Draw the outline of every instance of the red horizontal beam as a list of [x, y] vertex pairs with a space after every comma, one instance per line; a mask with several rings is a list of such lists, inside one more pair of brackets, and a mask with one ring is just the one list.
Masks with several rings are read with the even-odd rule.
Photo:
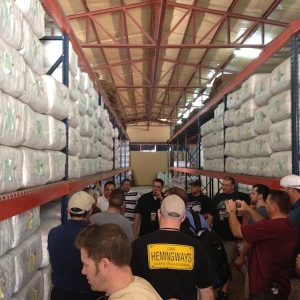
[[184, 124], [168, 142], [169, 143], [185, 130], [187, 128], [195, 122], [196, 122], [199, 117], [210, 110], [214, 106], [218, 104], [223, 98], [224, 96], [232, 91], [245, 80], [251, 76], [259, 67], [275, 54], [290, 41], [291, 36], [294, 34], [298, 34], [300, 30], [300, 16], [290, 24], [278, 37], [268, 44], [268, 45], [260, 54], [258, 58], [251, 63], [237, 76], [223, 89], [215, 96], [197, 113], [188, 121]]
[[261, 49], [266, 47], [266, 45], [256, 44], [242, 44], [238, 43], [222, 44], [163, 44], [157, 45], [156, 43], [154, 44], [136, 44], [118, 43], [112, 44], [104, 43], [106, 44], [88, 43], [82, 43], [81, 41], [80, 46], [83, 48], [133, 48], [150, 49], [154, 48], [169, 49], [212, 49], [245, 48], [257, 48]]
[[250, 185], [254, 185], [258, 183], [264, 184], [268, 186], [270, 189], [280, 189], [280, 179], [278, 178], [272, 178], [246, 175], [231, 173], [221, 172], [207, 171], [194, 169], [186, 168], [169, 167], [169, 169], [174, 171], [192, 174], [205, 176], [208, 177], [221, 179], [225, 177], [226, 176], [230, 176], [234, 178], [237, 183], [241, 183]]
[[189, 86], [171, 85], [156, 85], [152, 86], [148, 85], [143, 85], [139, 86], [139, 85], [134, 86], [128, 85], [129, 86], [125, 85], [121, 86], [118, 85], [114, 87], [117, 89], [130, 89], [147, 88], [153, 88], [170, 89], [187, 89], [189, 88], [194, 89], [201, 88], [205, 88], [208, 86], [199, 86], [201, 85], [193, 86]]

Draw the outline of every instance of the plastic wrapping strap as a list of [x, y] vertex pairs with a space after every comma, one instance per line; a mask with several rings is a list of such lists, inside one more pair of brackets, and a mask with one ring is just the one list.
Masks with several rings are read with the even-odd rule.
[[12, 160], [10, 159], [5, 159], [3, 162], [3, 169], [4, 175], [3, 177], [4, 181], [11, 181], [12, 179], [11, 172], [11, 168]]
[[82, 97], [80, 99], [80, 105], [84, 110], [86, 106], [86, 99], [82, 94]]
[[30, 272], [33, 272], [35, 268], [35, 254], [33, 253], [31, 253], [30, 256], [29, 266]]
[[36, 87], [35, 91], [35, 95], [37, 96], [41, 96], [42, 86], [42, 82], [40, 78], [39, 78], [37, 79], [36, 80], [35, 87]]
[[33, 212], [31, 211], [29, 211], [27, 215], [27, 230], [31, 230], [33, 227]]
[[278, 112], [279, 112], [280, 108], [280, 102], [277, 100], [275, 104], [275, 111]]
[[77, 167], [76, 161], [72, 161], [72, 172], [75, 172]]
[[37, 175], [39, 176], [43, 175], [43, 168], [42, 170], [43, 165], [40, 159], [36, 159], [36, 165]]
[[275, 140], [276, 142], [280, 142], [281, 138], [280, 140], [280, 135], [281, 133], [277, 130], [276, 129], [275, 136]]
[[281, 81], [281, 77], [285, 74], [282, 74], [281, 70], [278, 70], [276, 76], [277, 74], [276, 78], [279, 83]]
[[266, 117], [264, 113], [262, 112], [260, 112], [259, 116], [260, 122], [263, 122], [265, 117]]
[[33, 289], [32, 296], [32, 300], [38, 300], [39, 298], [38, 299], [39, 292], [36, 288], [34, 291]]
[[62, 160], [63, 159], [59, 158], [57, 160], [57, 172], [60, 172], [62, 167]]
[[0, 278], [0, 299], [4, 298], [5, 294], [4, 296], [3, 288], [5, 287], [5, 283], [7, 283], [3, 280], [5, 279]]
[[281, 162], [278, 162], [278, 167], [281, 173], [283, 171], [283, 167]]
[[8, 74], [12, 73], [13, 63], [13, 58], [12, 54], [6, 51], [4, 53], [4, 71], [7, 76]]
[[81, 170], [82, 174], [85, 174], [85, 168], [86, 170], [85, 164], [81, 164]]
[[247, 136], [249, 133], [250, 127], [249, 126], [245, 126], [245, 132]]
[[82, 120], [80, 123], [80, 130], [85, 130], [85, 120]]
[[74, 137], [73, 141], [75, 147], [78, 141], [77, 135], [75, 132]]
[[247, 160], [246, 163], [246, 169], [249, 170], [250, 166], [250, 160]]
[[260, 84], [259, 92], [261, 93], [262, 92], [265, 90], [264, 87], [263, 80]]
[[249, 152], [250, 152], [250, 145], [251, 144], [247, 143], [246, 151]]
[[38, 56], [39, 52], [38, 50], [40, 45], [39, 42], [38, 42], [34, 40], [33, 47], [33, 57], [37, 58], [36, 57]]
[[60, 99], [61, 105], [65, 105], [66, 104], [66, 100], [67, 96], [66, 96], [67, 94], [65, 89], [63, 88], [61, 88], [60, 97]]
[[42, 137], [43, 133], [43, 121], [39, 120], [38, 119], [36, 124], [37, 126], [37, 131], [38, 137]]
[[34, 14], [35, 16], [39, 16], [40, 8], [40, 1], [38, 0], [34, 0], [33, 9]]
[[259, 168], [261, 172], [264, 171], [264, 164], [263, 160], [260, 164]]
[[13, 114], [14, 116], [15, 110], [13, 108], [7, 107], [6, 116], [5, 124], [5, 128], [6, 128], [11, 131], [14, 130], [14, 119]]
[[1, 19], [5, 19], [5, 21], [6, 23], [8, 19], [10, 14], [11, 3], [5, 0], [1, 0]]
[[77, 119], [78, 113], [77, 114], [78, 111], [76, 107], [73, 107], [72, 111], [73, 113], [73, 118], [76, 119]]
[[63, 132], [62, 128], [59, 128], [58, 131], [58, 138], [59, 142], [62, 142], [62, 138]]
[[261, 150], [262, 148], [264, 143], [262, 139], [259, 140], [259, 146]]

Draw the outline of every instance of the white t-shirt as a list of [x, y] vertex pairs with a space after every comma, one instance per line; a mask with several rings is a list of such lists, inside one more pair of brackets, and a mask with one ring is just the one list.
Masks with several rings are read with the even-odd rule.
[[109, 204], [108, 198], [107, 200], [104, 195], [97, 198], [97, 206], [101, 209], [102, 213], [103, 211], [107, 211]]

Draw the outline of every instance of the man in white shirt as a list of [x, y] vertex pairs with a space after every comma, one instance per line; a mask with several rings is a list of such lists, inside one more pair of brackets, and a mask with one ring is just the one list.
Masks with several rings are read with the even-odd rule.
[[134, 214], [135, 207], [138, 202], [139, 197], [140, 199], [140, 195], [138, 192], [131, 190], [131, 181], [127, 178], [123, 180], [121, 184], [121, 187], [125, 194], [125, 204], [121, 209], [120, 213], [126, 217], [130, 222], [133, 226], [134, 218]]
[[108, 200], [111, 193], [116, 187], [115, 183], [112, 181], [107, 181], [104, 186], [104, 192], [103, 196], [98, 197], [97, 201], [97, 205], [100, 209], [101, 211], [105, 211], [107, 210], [109, 205], [109, 201]]

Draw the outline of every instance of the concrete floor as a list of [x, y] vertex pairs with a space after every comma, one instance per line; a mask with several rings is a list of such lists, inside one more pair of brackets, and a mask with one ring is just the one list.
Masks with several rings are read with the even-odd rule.
[[[244, 298], [245, 276], [243, 275], [241, 271], [234, 267], [233, 266], [232, 273], [232, 281], [230, 282], [229, 289], [229, 300], [246, 300], [246, 298]], [[139, 192], [141, 195], [143, 194], [151, 191], [151, 186], [139, 186], [135, 187], [132, 187], [132, 190]], [[163, 190], [167, 190], [167, 187], [164, 187]], [[215, 296], [217, 292], [217, 290], [216, 289], [215, 292]]]

